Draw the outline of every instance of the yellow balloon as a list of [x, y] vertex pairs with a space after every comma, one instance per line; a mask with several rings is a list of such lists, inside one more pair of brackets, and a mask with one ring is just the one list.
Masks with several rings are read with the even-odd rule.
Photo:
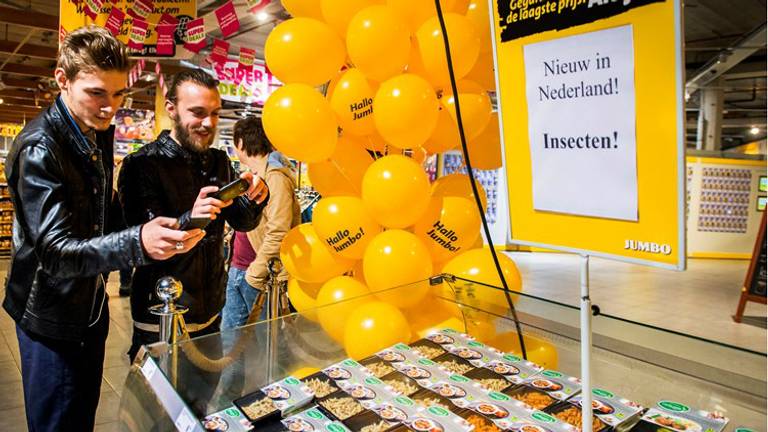
[[362, 259], [366, 247], [375, 236], [380, 232], [381, 228], [369, 214], [361, 198], [349, 196], [322, 198], [313, 209], [313, 225], [318, 234], [335, 253], [343, 257], [353, 259]]
[[439, 110], [439, 103], [432, 87], [422, 78], [416, 75], [405, 73], [390, 79], [382, 83], [374, 98], [374, 118], [376, 129], [387, 142], [399, 148], [404, 149], [421, 146], [430, 136], [437, 123]]
[[364, 276], [363, 265], [362, 260], [358, 260], [360, 261], [357, 261], [352, 269], [348, 274], [350, 276], [362, 283], [365, 284], [365, 280]]
[[314, 367], [302, 367], [295, 370], [289, 374], [289, 375], [299, 379], [302, 379], [315, 373], [319, 372], [319, 369], [318, 369]]
[[428, 156], [428, 152], [422, 147], [418, 147], [413, 149], [403, 150], [402, 154], [407, 157], [413, 160], [418, 164], [423, 165], [426, 161]]
[[[555, 346], [550, 342], [545, 339], [523, 334], [523, 341], [526, 347], [526, 351], [528, 360], [547, 369], [556, 370], [558, 366], [558, 352]], [[522, 357], [522, 351], [520, 347], [519, 338], [516, 332], [512, 331], [504, 333], [498, 335], [487, 343], [487, 344], [505, 352], [511, 353]]]
[[410, 34], [406, 24], [390, 7], [378, 5], [369, 7], [359, 12], [351, 20], [346, 34], [347, 48], [351, 62], [369, 78], [378, 81], [383, 81], [401, 73], [408, 63], [410, 47]]
[[366, 138], [351, 136], [341, 136], [331, 157], [325, 161], [308, 164], [308, 175], [313, 188], [325, 197], [344, 195], [359, 195], [362, 190], [362, 180], [366, 170], [374, 161], [364, 147], [368, 141]]
[[320, 290], [317, 297], [317, 316], [322, 327], [328, 335], [338, 342], [343, 342], [345, 323], [350, 314], [359, 307], [374, 300], [370, 295], [370, 291], [366, 286], [355, 279], [347, 276], [338, 276], [327, 281]]
[[432, 261], [443, 261], [469, 249], [479, 234], [480, 230], [481, 220], [475, 203], [464, 197], [433, 197], [427, 210], [421, 218], [414, 224], [414, 233], [422, 241], [429, 251]]
[[488, 5], [488, 2], [483, 0], [469, 0], [465, 16], [471, 21], [478, 35], [481, 39], [481, 52], [492, 52], [491, 39], [491, 34]]
[[353, 261], [335, 255], [324, 245], [324, 241], [317, 235], [312, 224], [306, 223], [293, 228], [286, 235], [281, 243], [280, 258], [287, 271], [295, 278], [304, 282], [317, 283], [323, 282], [334, 276], [341, 275], [352, 267]]
[[363, 261], [364, 275], [368, 286], [376, 295], [379, 299], [400, 307], [410, 307], [415, 305], [427, 295], [429, 288], [427, 280], [432, 274], [432, 264], [428, 251], [421, 241], [413, 234], [402, 230], [392, 229], [376, 235], [365, 250]]
[[[464, 77], [471, 69], [477, 59], [480, 48], [480, 39], [476, 33], [472, 23], [465, 16], [454, 13], [445, 13], [444, 18], [451, 49], [451, 55], [455, 78], [458, 80]], [[437, 17], [432, 17], [422, 24], [416, 34], [418, 41], [421, 57], [430, 82], [437, 85], [445, 85], [451, 83], [445, 53], [445, 47], [441, 27]]]
[[291, 278], [288, 283], [287, 291], [290, 302], [298, 312], [311, 321], [317, 322], [316, 303], [316, 297], [319, 290], [322, 285], [310, 283], [302, 282], [294, 278]]
[[344, 344], [347, 355], [351, 358], [360, 359], [370, 356], [383, 349], [398, 343], [408, 343], [411, 338], [411, 332], [407, 320], [397, 308], [384, 302], [370, 302], [355, 309], [346, 321], [344, 335]]
[[[464, 132], [468, 142], [481, 134], [491, 119], [492, 107], [490, 98], [483, 88], [478, 84], [467, 80], [457, 83], [458, 96]], [[457, 121], [456, 109], [455, 104], [456, 98], [450, 89], [445, 92], [440, 100], [442, 105], [455, 124]]]
[[470, 246], [470, 249], [475, 249], [484, 247], [485, 241], [484, 243], [484, 239], [482, 235], [478, 235], [478, 236], [472, 246]]
[[423, 145], [426, 150], [433, 154], [442, 153], [460, 147], [461, 143], [458, 126], [453, 117], [448, 113], [448, 109], [441, 103], [437, 125], [429, 138]]
[[283, 7], [294, 17], [307, 17], [319, 20], [323, 19], [320, 7], [320, 2], [316, 0], [281, 0]]
[[427, 77], [427, 74], [422, 61], [418, 46], [418, 42], [416, 37], [412, 35], [410, 39], [410, 47], [408, 63], [407, 68], [407, 72], [413, 74], [423, 77]]
[[478, 58], [473, 67], [465, 77], [466, 80], [470, 80], [476, 82], [484, 89], [488, 91], [495, 92], [496, 90], [496, 85], [494, 72], [493, 53], [491, 52], [481, 52], [478, 57]]
[[455, 0], [453, 4], [450, 9], [451, 12], [459, 13], [460, 14], [466, 14], [468, 10], [468, 8], [470, 4], [470, 0]]
[[[436, 9], [434, 0], [387, 0], [386, 4], [395, 10], [401, 18], [407, 22], [411, 33], [415, 33], [419, 28], [428, 18], [436, 16]], [[454, 11], [457, 0], [440, 0], [443, 13]]]
[[272, 74], [284, 83], [303, 83], [313, 86], [317, 86], [330, 80], [339, 70], [344, 63], [346, 54], [343, 42], [326, 24], [314, 19], [301, 17], [287, 20], [277, 25], [269, 34], [264, 47], [265, 59]]
[[[438, 178], [432, 185], [432, 197], [452, 196], [465, 197], [474, 203], [475, 201], [474, 196], [468, 175], [455, 173]], [[483, 209], [487, 211], [487, 200], [485, 191], [481, 184], [475, 179], [475, 183], [479, 193]]]
[[475, 311], [470, 311], [470, 312], [465, 320], [467, 329], [466, 333], [470, 335], [480, 342], [487, 343], [493, 339], [497, 334], [495, 320], [495, 316], [487, 314], [478, 313]]
[[486, 170], [502, 168], [502, 161], [501, 146], [499, 126], [497, 113], [492, 113], [490, 120], [482, 132], [467, 144], [471, 164], [474, 168]]
[[414, 340], [424, 338], [431, 333], [438, 332], [445, 329], [452, 329], [462, 333], [466, 333], [466, 328], [464, 320], [456, 317], [450, 317], [443, 321], [432, 324], [434, 325], [422, 327], [416, 330], [411, 329], [418, 337], [413, 337]]
[[378, 132], [374, 132], [373, 134], [366, 136], [366, 140], [364, 144], [364, 148], [371, 151], [379, 153], [383, 155], [387, 153], [389, 145], [384, 139]]
[[374, 88], [359, 69], [351, 68], [344, 71], [334, 82], [332, 88], [328, 93], [328, 99], [333, 110], [336, 115], [344, 134], [363, 135], [368, 135], [376, 132], [373, 117], [373, 108]]
[[347, 33], [347, 29], [350, 22], [357, 13], [370, 6], [383, 3], [383, 0], [319, 0], [320, 4], [320, 8], [325, 22], [333, 28], [341, 38], [345, 38]]
[[[509, 308], [508, 303], [492, 257], [490, 249], [485, 248], [466, 251], [451, 259], [443, 268], [444, 272], [472, 282], [478, 282], [484, 285], [457, 280], [455, 285], [460, 287], [459, 299], [463, 304], [476, 305], [479, 309], [494, 313], [504, 314]], [[514, 292], [522, 292], [522, 281], [521, 276], [513, 260], [503, 253], [498, 253], [497, 256], [505, 279], [509, 288], [513, 292], [510, 296], [513, 303], [518, 299]]]
[[431, 330], [452, 318], [461, 318], [462, 316], [456, 305], [431, 295], [427, 295], [418, 305], [401, 310], [408, 320], [412, 333], [412, 338], [417, 339], [426, 336], [426, 330]]
[[265, 104], [262, 115], [264, 130], [271, 143], [280, 151], [288, 157], [306, 162], [319, 162], [329, 158], [333, 153], [337, 143], [338, 129], [336, 119], [328, 103], [319, 92], [305, 84], [288, 84], [276, 90], [268, 99]]
[[362, 198], [369, 212], [380, 225], [389, 228], [405, 228], [416, 222], [422, 215], [429, 204], [430, 192], [429, 181], [422, 167], [411, 159], [401, 155], [389, 155], [376, 160], [367, 170], [363, 178], [362, 187]]

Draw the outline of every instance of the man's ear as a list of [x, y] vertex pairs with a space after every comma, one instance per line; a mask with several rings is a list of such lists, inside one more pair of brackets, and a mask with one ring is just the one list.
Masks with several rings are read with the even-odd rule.
[[56, 82], [58, 86], [61, 91], [67, 91], [70, 83], [63, 68], [60, 67], [55, 69], [54, 73], [54, 77]]
[[166, 99], [165, 102], [165, 107], [166, 111], [169, 115], [169, 117], [174, 117], [174, 114], [176, 110], [175, 106], [170, 100]]

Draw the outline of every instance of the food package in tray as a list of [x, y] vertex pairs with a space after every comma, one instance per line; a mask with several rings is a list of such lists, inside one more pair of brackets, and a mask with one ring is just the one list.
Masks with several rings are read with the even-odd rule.
[[422, 357], [410, 347], [402, 343], [399, 343], [374, 354], [378, 357], [387, 362], [392, 364], [396, 369], [398, 364], [407, 361], [405, 360], [417, 361]]
[[695, 432], [722, 432], [729, 421], [729, 419], [716, 412], [709, 412], [701, 410], [697, 410], [681, 403], [664, 400], [659, 402], [656, 406], [651, 408], [642, 416], [641, 421], [631, 430], [640, 432], [651, 431], [655, 432], [659, 431], [680, 432], [678, 431]]
[[[637, 420], [638, 415], [642, 412], [644, 408], [638, 404], [625, 398], [621, 398], [609, 391], [597, 388], [592, 389], [592, 405], [594, 415], [602, 422], [611, 427], [621, 429], [627, 424]], [[577, 395], [568, 401], [580, 410], [581, 408], [581, 395]]]
[[412, 430], [422, 432], [468, 432], [473, 430], [474, 426], [461, 417], [455, 414], [450, 411], [437, 406], [432, 406], [428, 408], [420, 408], [403, 423]]
[[206, 431], [227, 432], [245, 432], [254, 430], [254, 427], [251, 423], [236, 407], [232, 406], [223, 410], [207, 416], [202, 421], [203, 426]]
[[282, 420], [282, 424], [291, 432], [318, 431], [345, 432], [351, 432], [348, 428], [341, 423], [330, 419], [326, 416], [315, 406]]
[[395, 397], [399, 394], [395, 389], [375, 376], [357, 361], [351, 359], [347, 359], [322, 370], [326, 375], [335, 380], [336, 385], [343, 391], [351, 396], [365, 408], [371, 410]]
[[491, 420], [499, 429], [506, 430], [540, 432], [540, 431], [577, 432], [579, 429], [548, 414], [530, 407], [522, 402], [514, 399], [505, 394], [497, 392], [488, 392], [483, 400], [472, 403], [467, 408]]
[[297, 378], [289, 376], [286, 378], [262, 388], [261, 391], [269, 397], [273, 402], [275, 407], [280, 410], [282, 416], [311, 402], [314, 396], [314, 392]]
[[523, 381], [524, 385], [538, 390], [543, 392], [555, 399], [560, 401], [564, 401], [577, 394], [581, 391], [581, 383], [578, 378], [568, 376], [556, 371], [548, 370], [544, 370], [537, 375], [529, 378]]
[[524, 380], [541, 372], [543, 368], [535, 363], [525, 360], [515, 355], [502, 352], [495, 348], [476, 341], [469, 336], [450, 329], [445, 329], [430, 333], [425, 338], [444, 347], [447, 351], [466, 359], [476, 366], [489, 369], [503, 376], [512, 383], [519, 384]]

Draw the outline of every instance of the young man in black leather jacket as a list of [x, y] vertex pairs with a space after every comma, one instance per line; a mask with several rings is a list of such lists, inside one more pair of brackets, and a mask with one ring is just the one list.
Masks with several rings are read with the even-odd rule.
[[[178, 73], [169, 84], [166, 107], [174, 125], [171, 131], [163, 131], [157, 139], [124, 159], [119, 180], [119, 194], [127, 224], [142, 223], [156, 216], [168, 216], [185, 220], [191, 218], [206, 218], [211, 220], [205, 228], [206, 237], [189, 253], [137, 269], [134, 275], [131, 288], [131, 306], [134, 323], [133, 342], [129, 355], [132, 359], [142, 345], [158, 341], [158, 319], [146, 309], [159, 302], [154, 293], [155, 282], [162, 277], [171, 275], [183, 284], [183, 293], [177, 302], [190, 308], [184, 316], [191, 338], [218, 331], [221, 311], [225, 297], [226, 275], [223, 251], [223, 234], [225, 221], [236, 230], [247, 231], [255, 227], [267, 196], [266, 184], [249, 173], [239, 175], [251, 182], [251, 188], [243, 195], [225, 202], [206, 196], [238, 178], [225, 151], [210, 147], [214, 140], [221, 103], [217, 81], [201, 69]], [[204, 394], [185, 394], [191, 404], [205, 405]], [[216, 345], [210, 355], [221, 355]], [[216, 375], [209, 377], [210, 381], [219, 380]], [[195, 385], [186, 385], [193, 391]]]
[[194, 247], [205, 236], [202, 231], [179, 231], [175, 218], [159, 218], [114, 233], [110, 228], [115, 219], [108, 210], [112, 195], [113, 129], [109, 124], [123, 98], [130, 66], [126, 48], [104, 28], [88, 27], [71, 32], [60, 45], [55, 78], [62, 92], [53, 104], [28, 124], [16, 138], [6, 161], [5, 171], [15, 212], [12, 253], [3, 306], [16, 323], [28, 427], [29, 431], [93, 431], [102, 377], [105, 343], [109, 326], [106, 288], [102, 274], [115, 270], [143, 266], [153, 260], [169, 259]]

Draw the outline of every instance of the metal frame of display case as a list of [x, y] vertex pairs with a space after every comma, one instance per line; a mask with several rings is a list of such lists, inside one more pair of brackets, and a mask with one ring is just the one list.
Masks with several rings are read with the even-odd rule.
[[[230, 407], [233, 400], [307, 367], [320, 369], [346, 358], [344, 348], [324, 333], [320, 326], [309, 318], [316, 309], [170, 345], [161, 343], [148, 346], [132, 366], [123, 393], [118, 416], [121, 431], [165, 430], [203, 431], [201, 420], [204, 416]], [[740, 426], [762, 427], [765, 423], [765, 354], [678, 333], [607, 315], [594, 316], [593, 383], [647, 406], [661, 399], [674, 399], [702, 409], [723, 411], [732, 419], [729, 428]], [[460, 310], [465, 332], [481, 340], [490, 338], [504, 345], [516, 343], [514, 322], [509, 318], [505, 302], [495, 302], [492, 297], [503, 292], [498, 288], [449, 275], [441, 275], [430, 280], [391, 289], [402, 291], [404, 296], [417, 285], [432, 283], [433, 301], [444, 301]], [[579, 308], [519, 292], [516, 305], [524, 334], [546, 341], [557, 349], [558, 369], [571, 376], [580, 376]], [[189, 360], [215, 345], [231, 346], [241, 340], [247, 342], [242, 358], [241, 390], [231, 394], [222, 381], [206, 381], [206, 372]], [[279, 329], [276, 360], [271, 360], [263, 346], [274, 328]], [[165, 359], [178, 354], [182, 361], [171, 370]], [[763, 375], [751, 376], [747, 371], [761, 370]], [[436, 283], [444, 288], [437, 291]]]

